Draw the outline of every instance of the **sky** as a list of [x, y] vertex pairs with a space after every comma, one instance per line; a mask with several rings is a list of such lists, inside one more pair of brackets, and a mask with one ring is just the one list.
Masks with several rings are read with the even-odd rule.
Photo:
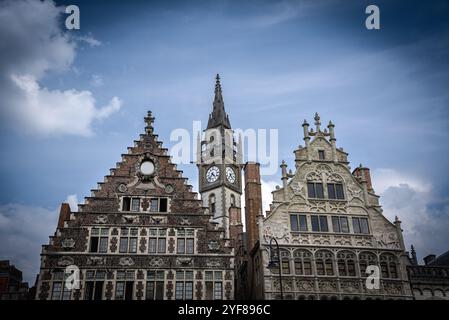
[[[165, 147], [171, 148], [178, 141], [170, 141], [170, 134], [177, 128], [192, 130], [193, 121], [202, 121], [204, 127], [212, 107], [215, 74], [220, 73], [225, 105], [233, 128], [278, 129], [278, 161], [285, 160], [291, 169], [294, 165], [293, 150], [303, 143], [301, 124], [305, 118], [312, 124], [315, 112], [319, 112], [325, 125], [330, 119], [335, 125], [337, 145], [349, 153], [352, 169], [360, 163], [370, 168], [375, 191], [380, 195], [385, 216], [392, 220], [396, 215], [401, 219], [407, 247], [414, 244], [420, 258], [430, 253], [441, 254], [449, 249], [449, 187], [447, 169], [449, 126], [449, 5], [446, 1], [334, 1], [330, 0], [270, 1], [72, 1], [2, 0], [0, 4], [0, 202], [0, 259], [8, 259], [24, 272], [25, 279], [33, 284], [39, 265], [40, 247], [54, 231], [61, 202], [69, 202], [73, 210], [103, 178], [144, 130], [143, 118], [150, 109], [156, 118], [155, 129]], [[80, 30], [65, 29], [65, 6], [76, 3], [80, 10]], [[375, 3], [380, 9], [380, 30], [367, 30], [365, 7]], [[265, 208], [270, 201], [270, 191], [281, 182], [279, 169], [275, 174], [263, 176], [263, 199]], [[179, 164], [197, 191], [197, 168], [191, 164]]]

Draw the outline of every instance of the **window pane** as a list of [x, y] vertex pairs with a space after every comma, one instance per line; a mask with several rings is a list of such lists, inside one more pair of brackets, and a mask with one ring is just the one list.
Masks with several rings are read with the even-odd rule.
[[71, 294], [71, 290], [69, 290], [64, 284], [63, 286], [63, 293], [62, 300], [70, 300]]
[[312, 231], [320, 231], [319, 227], [318, 216], [314, 215], [312, 215], [311, 218], [312, 227]]
[[147, 279], [148, 281], [152, 281], [155, 280], [155, 271], [147, 271]]
[[340, 225], [340, 221], [339, 217], [335, 216], [332, 216], [332, 220], [333, 232], [340, 233], [341, 231]]
[[305, 261], [304, 264], [304, 274], [307, 275], [311, 275], [312, 273], [312, 269], [311, 262], [309, 261]]
[[307, 183], [308, 195], [309, 198], [315, 198], [316, 196], [314, 183]]
[[157, 239], [155, 238], [150, 238], [149, 241], [149, 253], [156, 253], [156, 251]]
[[60, 300], [61, 298], [62, 286], [62, 282], [53, 282], [52, 295], [51, 299], [54, 300]]
[[121, 236], [128, 236], [129, 232], [128, 228], [121, 228]]
[[98, 250], [98, 237], [91, 237], [90, 252], [97, 252]]
[[336, 199], [335, 186], [334, 184], [329, 184], [327, 185], [328, 193], [328, 198], [331, 199]]
[[154, 286], [154, 282], [150, 281], [147, 282], [146, 295], [146, 300], [153, 300], [154, 298], [154, 290], [155, 290]]
[[328, 232], [328, 228], [327, 217], [325, 216], [321, 216], [319, 217], [320, 219], [320, 226], [321, 232]]
[[215, 271], [214, 274], [214, 279], [217, 281], [221, 281], [222, 279], [222, 272], [220, 271]]
[[152, 198], [150, 202], [150, 211], [153, 212], [157, 212], [158, 210], [158, 199], [156, 198]]
[[339, 199], [344, 199], [343, 187], [342, 184], [337, 184], [335, 185], [336, 189], [336, 198]]
[[355, 268], [355, 263], [352, 261], [348, 261], [347, 266], [348, 264], [348, 272], [349, 276], [354, 276], [356, 275]]
[[206, 282], [206, 300], [212, 300], [213, 298], [213, 282]]
[[166, 251], [166, 239], [164, 238], [159, 238], [158, 243], [158, 253], [165, 253]]
[[140, 211], [140, 199], [138, 198], [132, 198], [131, 203], [131, 211], [135, 211], [136, 212]]
[[130, 211], [130, 199], [129, 197], [125, 197], [123, 198], [122, 207], [122, 211]]
[[322, 183], [317, 183], [315, 184], [316, 192], [316, 198], [324, 198], [323, 185]]
[[193, 271], [186, 271], [185, 274], [185, 280], [193, 280]]
[[92, 228], [91, 232], [91, 236], [98, 236], [100, 231], [99, 228]]
[[102, 253], [107, 253], [108, 247], [107, 249], [108, 243], [108, 237], [102, 237], [100, 240], [99, 252]]
[[160, 201], [160, 206], [159, 211], [162, 212], [167, 212], [168, 208], [168, 200], [165, 198], [161, 198]]
[[108, 236], [109, 234], [109, 229], [107, 228], [102, 228], [101, 231], [101, 236]]
[[165, 273], [164, 271], [157, 271], [156, 276], [156, 280], [163, 281], [164, 281], [164, 277]]
[[324, 271], [324, 262], [320, 260], [318, 261], [316, 261], [317, 274], [319, 275], [323, 275], [325, 274]]
[[179, 300], [183, 299], [183, 291], [184, 283], [182, 282], [176, 282], [175, 299]]
[[205, 279], [206, 281], [211, 280], [213, 280], [213, 272], [211, 271], [206, 271], [205, 275]]
[[368, 221], [366, 218], [360, 218], [360, 221], [361, 233], [366, 234], [370, 233], [369, 232]]
[[320, 160], [324, 160], [325, 158], [325, 154], [324, 150], [320, 150], [318, 151], [319, 159]]
[[285, 274], [289, 274], [290, 272], [289, 260], [285, 259], [283, 259], [282, 262], [282, 273]]
[[298, 219], [297, 215], [290, 215], [291, 230], [294, 231], [299, 231]]
[[326, 260], [325, 267], [326, 265], [326, 274], [328, 275], [332, 275], [334, 274], [332, 261], [330, 260]]
[[129, 252], [132, 253], [136, 253], [137, 251], [137, 238], [130, 238], [129, 248]]
[[354, 218], [352, 218], [353, 224], [354, 233], [361, 233], [360, 224], [359, 225], [359, 220], [360, 219], [352, 217]]
[[136, 228], [131, 228], [131, 230], [130, 235], [133, 236], [137, 236], [138, 234], [138, 229]]
[[348, 221], [347, 217], [340, 217], [341, 231], [344, 233], [349, 233], [349, 228]]
[[119, 252], [122, 253], [126, 253], [128, 248], [128, 238], [122, 238], [124, 237], [120, 238]]
[[121, 300], [124, 299], [124, 289], [125, 283], [123, 282], [117, 282], [116, 285], [116, 292], [115, 297], [117, 300]]
[[222, 283], [220, 282], [215, 282], [214, 294], [214, 298], [215, 300], [219, 300], [222, 299]]
[[194, 239], [192, 238], [188, 238], [186, 243], [186, 253], [189, 254], [193, 254], [194, 252]]
[[163, 281], [159, 281], [157, 282], [156, 283], [156, 300], [163, 300], [164, 296], [164, 283]]
[[298, 259], [297, 258], [294, 262], [295, 274], [300, 275], [302, 275], [303, 271], [302, 270], [302, 262]]
[[345, 263], [344, 260], [339, 260], [338, 262], [338, 266], [339, 276], [347, 276]]
[[185, 251], [185, 239], [181, 238], [178, 238], [177, 246], [177, 250], [179, 254], [180, 252], [182, 255]]
[[92, 300], [93, 298], [94, 282], [88, 281], [90, 282], [86, 282], [85, 295], [84, 299], [87, 300]]
[[307, 224], [307, 220], [305, 215], [299, 215], [299, 221], [300, 227], [300, 231], [307, 231], [308, 229]]
[[149, 235], [152, 236], [157, 236], [157, 229], [149, 229]]
[[185, 285], [185, 299], [188, 300], [192, 300], [193, 298], [193, 282], [186, 282]]

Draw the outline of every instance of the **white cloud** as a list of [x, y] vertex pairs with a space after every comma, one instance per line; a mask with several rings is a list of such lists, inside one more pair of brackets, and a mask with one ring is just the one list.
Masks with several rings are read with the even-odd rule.
[[[120, 109], [122, 103], [119, 98], [113, 97], [109, 104], [101, 108], [97, 107], [95, 99], [92, 92], [85, 90], [80, 91], [73, 88], [65, 90], [54, 90], [41, 86], [40, 82], [44, 76], [54, 73], [67, 71], [74, 68], [73, 64], [76, 54], [76, 39], [71, 38], [60, 30], [60, 18], [63, 11], [61, 7], [56, 7], [52, 1], [41, 1], [22, 0], [18, 1], [5, 1], [0, 4], [0, 37], [3, 41], [0, 45], [0, 94], [2, 98], [0, 102], [0, 115], [5, 124], [13, 128], [33, 134], [41, 134], [45, 135], [56, 134], [88, 135], [92, 134], [92, 125], [93, 121], [106, 118]], [[90, 36], [79, 37], [78, 41], [88, 42], [92, 46], [101, 45], [99, 41]], [[96, 78], [96, 84], [102, 83], [101, 78]]]
[[21, 77], [13, 75], [12, 78], [14, 83], [20, 88], [22, 96], [21, 97], [22, 102], [16, 106], [15, 112], [22, 116], [17, 121], [23, 125], [26, 131], [44, 134], [63, 134], [88, 135], [92, 134], [91, 128], [91, 124], [94, 119], [104, 119], [120, 109], [122, 103], [119, 98], [113, 97], [109, 104], [101, 108], [95, 108], [95, 99], [90, 91], [79, 91], [72, 89], [64, 91], [41, 88], [34, 77], [26, 76]]
[[32, 285], [34, 284], [35, 277], [39, 269], [41, 245], [49, 243], [48, 237], [54, 233], [56, 227], [58, 216], [58, 210], [49, 210], [45, 208], [28, 206], [17, 204], [0, 205], [0, 259], [4, 259], [8, 260], [23, 272], [24, 279]]
[[449, 241], [449, 199], [434, 199], [434, 191], [432, 186], [428, 183], [416, 177], [412, 177], [392, 169], [377, 169], [372, 171], [373, 181], [375, 189], [381, 197], [380, 201], [384, 211], [384, 215], [392, 222], [397, 215], [402, 222], [403, 233], [406, 245], [408, 248], [412, 243], [421, 257], [431, 253], [439, 254], [447, 250], [447, 244]]
[[73, 194], [68, 196], [65, 202], [69, 204], [70, 207], [72, 212], [77, 212], [78, 210], [78, 199], [76, 194]]
[[103, 86], [104, 83], [103, 78], [102, 76], [97, 74], [93, 74], [91, 78], [90, 82], [93, 86], [98, 87]]
[[98, 40], [93, 37], [92, 34], [88, 34], [88, 35], [76, 37], [76, 40], [87, 43], [89, 45], [92, 47], [98, 46], [102, 45], [101, 41]]

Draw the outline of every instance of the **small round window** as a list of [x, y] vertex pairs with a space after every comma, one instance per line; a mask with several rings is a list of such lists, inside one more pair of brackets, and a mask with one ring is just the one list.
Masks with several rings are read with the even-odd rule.
[[155, 167], [153, 162], [148, 160], [146, 160], [142, 162], [140, 166], [140, 170], [143, 175], [152, 175], [154, 172]]

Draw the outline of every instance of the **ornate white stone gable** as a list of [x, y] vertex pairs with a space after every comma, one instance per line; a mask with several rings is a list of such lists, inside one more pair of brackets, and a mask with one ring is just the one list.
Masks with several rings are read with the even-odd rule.
[[392, 232], [388, 233], [384, 233], [379, 235], [374, 236], [375, 242], [377, 247], [381, 248], [396, 249], [400, 249], [399, 241], [396, 233]]
[[279, 241], [287, 243], [290, 243], [290, 231], [288, 226], [286, 225], [273, 225], [269, 226], [266, 226], [264, 229], [263, 235], [265, 242], [269, 242], [271, 238], [275, 238]]

